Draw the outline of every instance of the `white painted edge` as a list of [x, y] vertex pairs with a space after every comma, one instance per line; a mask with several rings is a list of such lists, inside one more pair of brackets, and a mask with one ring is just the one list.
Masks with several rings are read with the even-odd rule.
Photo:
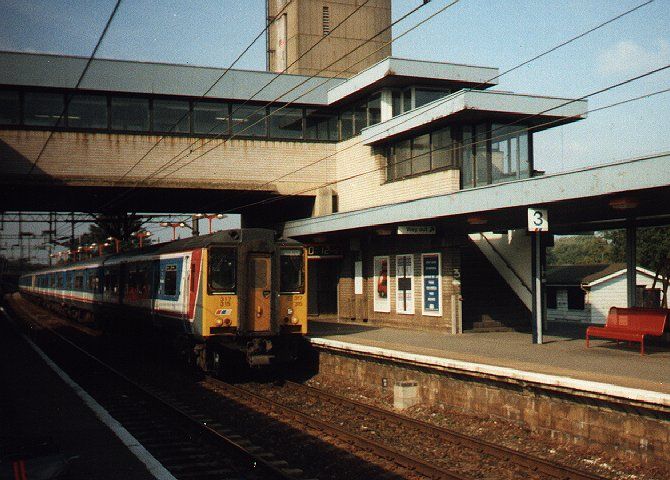
[[394, 360], [401, 360], [428, 367], [439, 367], [460, 370], [546, 385], [573, 389], [581, 391], [665, 406], [670, 406], [670, 394], [620, 386], [604, 383], [577, 379], [561, 376], [531, 372], [505, 367], [475, 363], [446, 358], [423, 355], [388, 349], [321, 338], [307, 338], [313, 345], [322, 346], [355, 353], [363, 353]]
[[[94, 413], [121, 441], [147, 468], [150, 473], [158, 480], [177, 480], [161, 463], [142, 446], [140, 442], [115, 419], [80, 386], [66, 373], [59, 367], [30, 339], [21, 333], [22, 337], [30, 346], [44, 361], [82, 400]], [[2, 313], [7, 315], [3, 308]]]

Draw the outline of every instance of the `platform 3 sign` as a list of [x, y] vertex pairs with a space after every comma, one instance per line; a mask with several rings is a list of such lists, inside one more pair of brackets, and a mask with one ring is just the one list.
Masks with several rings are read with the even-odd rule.
[[422, 314], [430, 316], [442, 316], [442, 305], [441, 301], [442, 295], [441, 270], [441, 257], [440, 253], [430, 253], [421, 255], [422, 277]]
[[528, 209], [528, 232], [543, 232], [549, 231], [549, 223], [548, 210], [543, 208], [536, 208], [532, 207]]

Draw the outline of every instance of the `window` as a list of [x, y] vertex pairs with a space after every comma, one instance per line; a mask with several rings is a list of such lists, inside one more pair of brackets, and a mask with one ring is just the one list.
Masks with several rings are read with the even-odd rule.
[[475, 161], [476, 183], [477, 186], [485, 185], [490, 183], [489, 178], [489, 170], [487, 150], [487, 124], [480, 124], [475, 127], [475, 143], [474, 147], [475, 153]]
[[394, 117], [403, 113], [402, 108], [402, 92], [398, 90], [392, 90], [392, 116]]
[[337, 123], [337, 117], [327, 112], [316, 110], [306, 110], [306, 125], [305, 138], [315, 140], [338, 140]]
[[330, 31], [330, 14], [329, 7], [327, 6], [323, 6], [322, 11], [322, 28], [323, 36], [329, 35]]
[[262, 106], [248, 105], [242, 106], [233, 104], [232, 109], [232, 130], [234, 134], [245, 136], [267, 136], [266, 118], [265, 110]]
[[367, 102], [363, 102], [355, 107], [354, 112], [354, 136], [359, 135], [363, 128], [367, 126]]
[[346, 140], [354, 136], [354, 132], [354, 125], [353, 127], [354, 119], [354, 112], [351, 110], [347, 110], [342, 112], [340, 116], [341, 132], [341, 140]]
[[69, 127], [81, 128], [104, 129], [108, 128], [108, 121], [107, 98], [102, 95], [71, 95], [68, 107], [67, 123]]
[[411, 140], [405, 140], [395, 144], [392, 148], [390, 178], [395, 179], [401, 178], [411, 174]]
[[[25, 125], [36, 126], [57, 126], [63, 126], [64, 122], [61, 116], [64, 111], [64, 95], [51, 93], [30, 92], [26, 92], [24, 98], [24, 121]], [[61, 118], [60, 122], [57, 121]]]
[[450, 93], [450, 90], [443, 90], [420, 88], [415, 88], [415, 109], [426, 104], [444, 97]]
[[367, 127], [381, 122], [381, 92], [379, 92], [374, 94], [369, 98], [367, 106], [368, 112]]
[[303, 137], [302, 132], [302, 126], [303, 112], [302, 108], [285, 107], [281, 109], [275, 108], [270, 109], [270, 115], [267, 120], [269, 125], [269, 136], [275, 138], [282, 138], [299, 139]]
[[412, 158], [411, 163], [412, 167], [411, 170], [412, 174], [423, 173], [428, 171], [431, 169], [430, 148], [430, 134], [426, 134], [414, 138], [412, 142]]
[[529, 167], [528, 150], [528, 136], [525, 127], [521, 126], [507, 126], [496, 124], [492, 124], [491, 135], [491, 151], [492, 183], [521, 178], [526, 178], [530, 176]]
[[453, 159], [455, 156], [454, 147], [451, 135], [451, 129], [448, 127], [431, 134], [431, 169], [437, 169], [454, 165]]
[[164, 275], [163, 294], [165, 295], [172, 296], [177, 295], [177, 265], [169, 265], [165, 267]]
[[74, 277], [74, 289], [79, 291], [83, 290], [83, 283], [84, 285], [83, 279], [83, 275], [77, 275], [75, 276]]
[[474, 187], [474, 163], [475, 155], [474, 156], [475, 149], [472, 128], [471, 126], [464, 126], [462, 132], [462, 188]]
[[585, 292], [579, 287], [570, 287], [567, 289], [568, 303], [568, 310], [584, 310], [585, 304]]
[[216, 135], [229, 133], [230, 118], [229, 113], [229, 104], [225, 103], [203, 102], [194, 103], [193, 110], [193, 129], [194, 133], [203, 134], [211, 134]]
[[20, 97], [18, 91], [0, 91], [0, 124], [11, 125], [15, 125], [20, 123]]
[[160, 132], [188, 133], [190, 130], [190, 125], [189, 104], [187, 101], [167, 100], [157, 100], [153, 101], [153, 131]]
[[301, 249], [283, 249], [280, 255], [280, 293], [304, 293], [304, 268], [303, 253]]
[[112, 124], [111, 126], [113, 130], [142, 131], [149, 131], [149, 100], [142, 98], [112, 98], [111, 100], [111, 110]]
[[208, 280], [210, 291], [217, 293], [234, 293], [236, 289], [236, 251], [234, 248], [216, 247], [211, 247], [209, 251]]
[[555, 287], [548, 287], [550, 286], [546, 287], [546, 308], [551, 309], [556, 309], [557, 307], [557, 288]]

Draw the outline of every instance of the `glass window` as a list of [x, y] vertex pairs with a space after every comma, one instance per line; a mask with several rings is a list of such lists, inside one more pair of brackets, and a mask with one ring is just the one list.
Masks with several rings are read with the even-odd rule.
[[392, 116], [396, 116], [402, 114], [402, 92], [398, 90], [392, 90]]
[[403, 113], [410, 111], [412, 108], [412, 90], [411, 88], [407, 88], [403, 90]]
[[367, 107], [368, 109], [368, 118], [367, 124], [368, 126], [380, 123], [381, 121], [381, 93], [379, 92], [374, 94], [369, 98]]
[[489, 184], [487, 145], [487, 128], [486, 124], [480, 124], [476, 126], [475, 143], [475, 155], [476, 177], [476, 185], [479, 186]]
[[426, 89], [420, 88], [415, 88], [415, 108], [417, 108], [431, 102], [443, 97], [451, 93], [447, 90]]
[[64, 110], [64, 95], [51, 93], [26, 92], [24, 98], [24, 124], [34, 126], [56, 126], [59, 118], [61, 119], [57, 126], [63, 126], [64, 122], [61, 116]]
[[430, 160], [430, 133], [416, 137], [412, 142], [412, 173], [415, 174], [429, 171], [431, 167]]
[[280, 138], [299, 139], [303, 137], [302, 130], [302, 124], [303, 112], [302, 108], [285, 107], [287, 108], [274, 108], [270, 109], [270, 116], [268, 117], [269, 131], [270, 138]]
[[211, 134], [216, 135], [229, 133], [229, 105], [226, 103], [202, 102], [198, 102], [193, 104], [193, 129], [194, 133], [203, 134]]
[[187, 101], [168, 100], [157, 99], [153, 101], [153, 131], [160, 132], [188, 133], [190, 130], [189, 104]]
[[432, 158], [431, 169], [437, 169], [453, 165], [454, 151], [453, 152], [454, 146], [452, 140], [450, 127], [431, 133], [431, 156]]
[[267, 136], [267, 132], [265, 115], [265, 111], [264, 107], [253, 105], [236, 105], [232, 104], [232, 130], [234, 134], [245, 136], [259, 136], [263, 137]]
[[209, 248], [209, 259], [208, 274], [209, 286], [211, 291], [221, 293], [225, 292], [230, 293], [234, 293], [236, 289], [236, 252], [235, 248], [215, 247]]
[[350, 138], [354, 135], [353, 120], [353, 111], [348, 110], [341, 113], [341, 140], [346, 140]]
[[304, 293], [304, 276], [303, 253], [301, 249], [286, 249], [281, 251], [280, 258], [280, 293]]
[[177, 269], [176, 265], [168, 265], [165, 270], [164, 277], [163, 293], [166, 295], [173, 296], [177, 294]]
[[491, 152], [492, 182], [494, 183], [521, 178], [525, 178], [529, 176], [528, 142], [528, 137], [523, 126], [506, 126], [498, 124], [493, 124], [491, 134]]
[[474, 186], [474, 157], [475, 147], [473, 143], [473, 135], [471, 126], [464, 126], [462, 133], [462, 188], [469, 188]]
[[530, 153], [530, 135], [526, 132], [524, 132], [519, 135], [519, 178], [529, 178], [531, 175], [530, 167], [531, 163]]
[[367, 127], [367, 104], [368, 103], [364, 102], [356, 106], [354, 112], [354, 135], [359, 135], [363, 128]]
[[398, 179], [407, 176], [411, 174], [411, 140], [405, 140], [397, 143], [393, 148], [393, 161], [394, 167], [393, 174], [393, 178]]
[[140, 131], [149, 131], [149, 100], [142, 98], [111, 98], [111, 107], [112, 129], [117, 130]]
[[567, 287], [568, 307], [569, 310], [584, 310], [585, 306], [585, 292], [579, 287]]
[[0, 91], [0, 124], [11, 125], [17, 125], [20, 121], [20, 99], [19, 92], [15, 91]]
[[326, 112], [315, 110], [306, 110], [306, 125], [305, 138], [315, 140], [338, 140], [337, 123], [337, 116]]
[[108, 128], [108, 120], [107, 97], [103, 95], [75, 95], [71, 96], [68, 108], [67, 122], [69, 127], [84, 128], [97, 128], [104, 129]]

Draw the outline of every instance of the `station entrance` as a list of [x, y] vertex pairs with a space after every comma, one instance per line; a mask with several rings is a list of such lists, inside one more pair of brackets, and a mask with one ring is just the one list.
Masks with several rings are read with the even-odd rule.
[[338, 286], [341, 264], [343, 257], [341, 247], [333, 245], [308, 245], [308, 308], [308, 316], [336, 317], [338, 313]]

